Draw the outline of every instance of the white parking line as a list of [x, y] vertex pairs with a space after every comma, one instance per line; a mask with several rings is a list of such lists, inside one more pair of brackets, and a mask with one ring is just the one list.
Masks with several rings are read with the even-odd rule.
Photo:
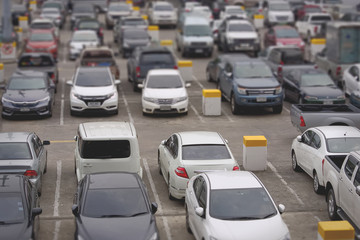
[[322, 220], [317, 216], [315, 214], [314, 218], [319, 222]]
[[60, 119], [60, 125], [64, 125], [64, 99], [65, 83], [65, 78], [62, 78], [62, 87], [61, 100], [61, 104]]
[[222, 110], [223, 111], [221, 111], [224, 116], [231, 122], [235, 122], [234, 121], [226, 112]]
[[288, 184], [278, 172], [276, 168], [270, 163], [272, 162], [268, 162], [268, 164], [267, 164], [270, 168], [280, 180], [292, 194], [293, 194], [300, 204], [304, 206], [304, 203], [297, 194]]
[[290, 112], [290, 110], [288, 108], [284, 107], [282, 108], [287, 111], [289, 114]]
[[197, 78], [193, 75], [192, 78], [193, 76], [193, 78], [200, 87], [202, 89], [204, 89], [204, 87]]
[[205, 121], [202, 116], [201, 116], [193, 105], [189, 102], [189, 104], [191, 108], [195, 113], [199, 120], [203, 123], [205, 123]]
[[[158, 212], [160, 215], [163, 214], [163, 211], [161, 203], [159, 197], [158, 193], [157, 193], [155, 185], [152, 177], [151, 174], [146, 158], [143, 158], [143, 163], [150, 186], [152, 191], [154, 195], [155, 200], [158, 205]], [[171, 237], [170, 230], [166, 216], [162, 216], [161, 218], [162, 218], [165, 230], [167, 240], [171, 240], [172, 239]]]
[[130, 111], [129, 106], [123, 91], [121, 85], [119, 88], [122, 96], [123, 102], [124, 100], [125, 107], [129, 117], [129, 121], [132, 123], [134, 123], [134, 121]]
[[[62, 162], [63, 161], [59, 160], [57, 162], [57, 172], [56, 185], [55, 192], [54, 209], [53, 216], [56, 217], [60, 216], [59, 215], [59, 208], [60, 192], [61, 174], [62, 166]], [[59, 235], [60, 229], [61, 221], [56, 221], [55, 225], [54, 234], [53, 240], [57, 240]]]

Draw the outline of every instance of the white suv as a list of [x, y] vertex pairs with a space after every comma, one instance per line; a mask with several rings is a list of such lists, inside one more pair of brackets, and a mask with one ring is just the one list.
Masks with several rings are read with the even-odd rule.
[[265, 10], [265, 24], [268, 26], [279, 24], [289, 24], [294, 25], [295, 21], [293, 12], [291, 10], [289, 3], [286, 1], [268, 1], [268, 6]]

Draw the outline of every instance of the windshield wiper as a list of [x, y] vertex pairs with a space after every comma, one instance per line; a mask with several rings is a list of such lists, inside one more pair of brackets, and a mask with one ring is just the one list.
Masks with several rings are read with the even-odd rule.
[[263, 219], [269, 218], [270, 217], [276, 215], [276, 212], [272, 212], [274, 213], [271, 213], [263, 217]]
[[262, 219], [258, 217], [245, 216], [243, 217], [236, 217], [224, 218], [224, 220], [251, 220]]
[[126, 215], [118, 215], [115, 214], [111, 215], [102, 215], [98, 217], [100, 218], [116, 218], [129, 217]]

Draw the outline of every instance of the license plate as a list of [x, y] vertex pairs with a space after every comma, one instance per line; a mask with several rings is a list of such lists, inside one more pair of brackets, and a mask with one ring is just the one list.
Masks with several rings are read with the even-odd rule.
[[267, 98], [265, 97], [257, 97], [256, 100], [258, 102], [266, 102], [267, 100]]
[[28, 108], [20, 108], [20, 111], [23, 112], [29, 112], [31, 110]]
[[249, 47], [249, 44], [247, 43], [243, 43], [239, 45], [242, 47]]
[[325, 99], [324, 104], [333, 104], [333, 101], [327, 100], [326, 101]]
[[102, 104], [99, 102], [88, 102], [88, 106], [91, 107], [98, 107]]
[[203, 53], [203, 49], [197, 49], [196, 48], [195, 53]]
[[171, 106], [169, 105], [163, 105], [165, 106], [160, 106], [160, 110], [163, 111], [167, 111], [171, 110]]

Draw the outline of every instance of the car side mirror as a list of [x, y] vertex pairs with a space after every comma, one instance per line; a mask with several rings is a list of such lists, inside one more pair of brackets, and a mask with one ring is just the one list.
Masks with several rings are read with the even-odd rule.
[[166, 141], [167, 140], [162, 140], [161, 143], [161, 145], [165, 145]]
[[225, 72], [225, 74], [227, 77], [231, 77], [232, 75], [232, 73], [230, 72]]
[[151, 205], [151, 213], [154, 214], [156, 213], [158, 208], [158, 204], [156, 202], [152, 202]]
[[79, 209], [77, 204], [74, 204], [72, 207], [72, 212], [74, 216], [78, 216], [79, 214]]
[[302, 136], [300, 135], [299, 134], [296, 138], [298, 142], [302, 142]]
[[73, 86], [73, 81], [72, 80], [68, 80], [67, 82], [66, 80], [66, 85]]
[[143, 89], [144, 88], [144, 84], [138, 84], [138, 88]]
[[119, 85], [121, 82], [122, 81], [118, 79], [117, 78], [114, 82], [115, 85]]
[[77, 141], [78, 140], [78, 136], [74, 136], [74, 141]]
[[279, 204], [278, 206], [278, 210], [280, 213], [281, 214], [285, 212], [285, 206], [283, 204]]
[[43, 145], [50, 145], [50, 141], [46, 140], [44, 140], [43, 143]]
[[200, 207], [197, 207], [196, 209], [195, 207], [195, 211], [196, 215], [201, 216], [199, 217], [204, 217], [204, 208]]
[[40, 215], [42, 212], [42, 208], [33, 208], [32, 211], [32, 217], [34, 217]]

